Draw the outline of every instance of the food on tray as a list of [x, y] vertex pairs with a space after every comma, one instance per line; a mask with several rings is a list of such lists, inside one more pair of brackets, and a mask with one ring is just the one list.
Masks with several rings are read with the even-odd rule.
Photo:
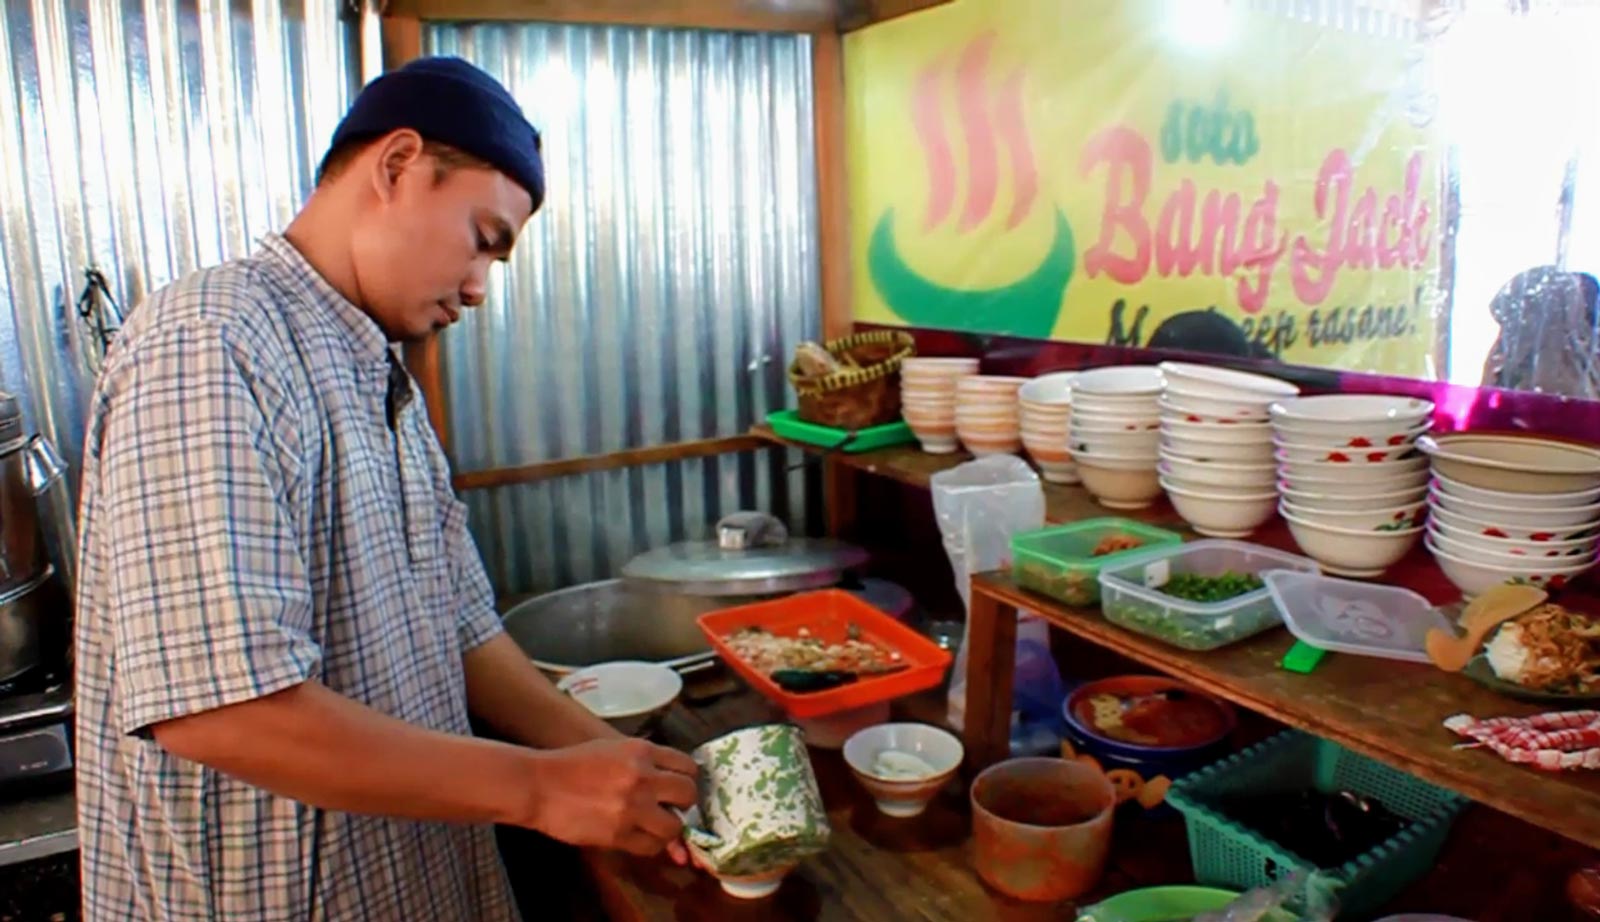
[[1485, 650], [1490, 667], [1503, 680], [1534, 690], [1557, 693], [1600, 694], [1600, 618], [1576, 612], [1554, 603], [1546, 603], [1500, 626]]
[[1316, 790], [1244, 793], [1228, 798], [1219, 804], [1223, 813], [1279, 844], [1301, 858], [1321, 868], [1333, 868], [1355, 859], [1400, 833], [1408, 822], [1376, 799], [1345, 791], [1326, 793]]
[[899, 653], [879, 646], [861, 638], [859, 627], [851, 623], [845, 640], [839, 643], [827, 643], [802, 628], [796, 636], [779, 635], [758, 627], [745, 628], [729, 636], [726, 641], [730, 650], [786, 690], [793, 692], [822, 691], [857, 681], [860, 677], [886, 674], [907, 668]]
[[1210, 603], [1225, 601], [1264, 588], [1264, 582], [1254, 574], [1238, 573], [1229, 571], [1217, 576], [1203, 576], [1196, 574], [1179, 574], [1172, 576], [1166, 584], [1159, 587], [1159, 591], [1167, 595], [1193, 602]]
[[1144, 541], [1136, 537], [1120, 533], [1107, 536], [1098, 543], [1092, 552], [1092, 556], [1098, 557], [1143, 547]]
[[873, 774], [881, 778], [892, 780], [913, 780], [930, 777], [939, 772], [917, 754], [888, 749], [879, 753], [873, 764]]
[[1026, 589], [1048, 595], [1061, 601], [1068, 605], [1087, 606], [1095, 604], [1099, 599], [1098, 577], [1095, 572], [1075, 569], [1063, 571], [1051, 565], [1022, 560], [1018, 565], [1017, 578], [1020, 585]]
[[1168, 748], [1185, 748], [1203, 745], [1217, 739], [1228, 727], [1228, 718], [1211, 699], [1177, 689], [1149, 694], [1097, 694], [1078, 701], [1075, 716], [1080, 723], [1111, 739], [1137, 745]]

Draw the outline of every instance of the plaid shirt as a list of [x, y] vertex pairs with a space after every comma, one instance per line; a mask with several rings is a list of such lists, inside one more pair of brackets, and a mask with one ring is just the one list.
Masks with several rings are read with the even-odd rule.
[[[154, 294], [130, 319], [98, 382], [85, 444], [76, 650], [78, 795], [85, 915], [88, 920], [303, 920], [311, 918], [314, 810], [168, 753], [147, 732], [157, 722], [260, 697], [312, 679], [385, 714], [448, 733], [469, 734], [461, 655], [501, 631], [490, 588], [420, 401], [376, 323], [339, 295], [284, 238], [272, 235], [255, 256], [192, 275]], [[316, 918], [334, 920], [514, 920], [516, 913], [491, 829], [328, 812], [319, 824]]]

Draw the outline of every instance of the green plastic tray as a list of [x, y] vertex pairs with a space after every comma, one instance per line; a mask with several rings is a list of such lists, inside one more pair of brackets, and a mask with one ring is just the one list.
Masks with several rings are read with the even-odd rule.
[[851, 433], [847, 430], [807, 422], [801, 419], [795, 409], [770, 413], [766, 420], [777, 435], [788, 440], [848, 453], [861, 453], [916, 442], [916, 437], [904, 419]]
[[[1100, 604], [1101, 592], [1098, 577], [1102, 567], [1157, 548], [1182, 544], [1183, 538], [1179, 534], [1126, 518], [1103, 517], [1017, 534], [1011, 540], [1013, 577], [1021, 587], [1052, 597], [1070, 606], [1087, 607]], [[1092, 553], [1103, 539], [1118, 534], [1130, 536], [1144, 541], [1139, 547], [1096, 557]]]
[[[1175, 782], [1166, 800], [1185, 817], [1194, 874], [1200, 884], [1250, 890], [1298, 870], [1315, 876], [1318, 885], [1327, 885], [1338, 897], [1341, 917], [1366, 917], [1432, 868], [1455, 817], [1466, 801], [1460, 796], [1320, 738], [1297, 731], [1287, 731]], [[1377, 800], [1412, 823], [1395, 836], [1338, 868], [1317, 868], [1283, 847], [1225, 816], [1217, 807], [1225, 798], [1239, 793], [1312, 788], [1328, 793], [1346, 789]]]

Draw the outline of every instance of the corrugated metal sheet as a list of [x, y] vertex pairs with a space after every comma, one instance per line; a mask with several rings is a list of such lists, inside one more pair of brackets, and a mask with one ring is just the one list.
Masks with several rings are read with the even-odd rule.
[[[817, 333], [820, 300], [809, 38], [804, 36], [587, 26], [496, 24], [429, 26], [422, 37], [426, 52], [462, 55], [502, 79], [543, 133], [550, 190], [545, 208], [530, 222], [509, 263], [493, 280], [488, 304], [446, 334], [444, 346], [454, 460], [459, 471], [477, 470], [676, 441], [737, 434], [790, 398], [783, 371], [795, 344]], [[479, 544], [502, 593], [542, 590], [609, 575], [639, 549], [702, 534], [719, 515], [741, 508], [766, 508], [804, 530], [806, 477], [786, 470], [782, 454], [761, 452], [576, 477], [469, 494]]]
[[78, 470], [87, 393], [93, 379], [73, 305], [89, 266], [100, 267], [125, 310], [154, 288], [195, 269], [247, 253], [262, 233], [284, 227], [311, 187], [312, 172], [360, 80], [356, 24], [339, 17], [345, 4], [328, 0], [5, 0], [0, 6], [0, 299], [12, 309], [0, 312], [0, 381], [23, 397], [31, 418]]

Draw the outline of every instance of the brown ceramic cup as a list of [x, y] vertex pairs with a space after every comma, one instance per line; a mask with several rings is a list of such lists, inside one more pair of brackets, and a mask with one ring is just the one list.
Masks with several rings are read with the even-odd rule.
[[1087, 764], [1051, 758], [1021, 758], [1000, 763], [979, 774], [971, 788], [974, 838], [972, 859], [977, 873], [991, 887], [1014, 898], [1030, 901], [1055, 901], [1076, 898], [1092, 890], [1102, 876], [1110, 847], [1115, 799], [1114, 788], [1103, 772]]

